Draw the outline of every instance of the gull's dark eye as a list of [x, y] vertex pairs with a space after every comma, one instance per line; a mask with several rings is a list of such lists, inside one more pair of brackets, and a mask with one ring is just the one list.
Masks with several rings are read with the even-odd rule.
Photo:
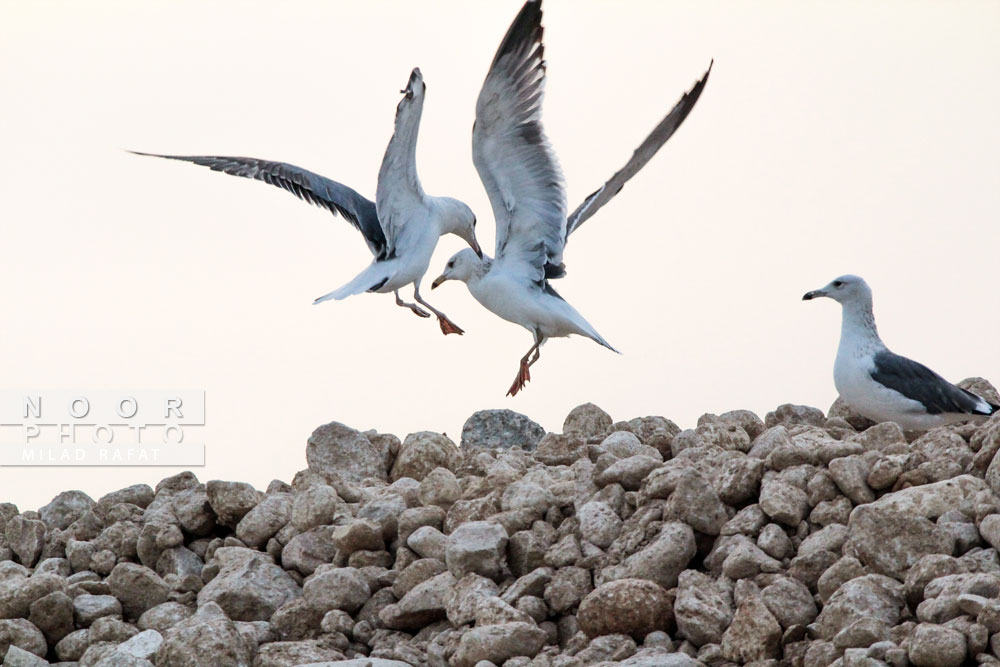
[[449, 262], [447, 268], [454, 268], [454, 264], [455, 264], [454, 260], [453, 260]]
[[477, 223], [477, 219], [475, 217], [472, 223], [473, 228], [475, 228]]
[[835, 288], [839, 288], [839, 287], [843, 286], [844, 282], [839, 280], [835, 280], [832, 284]]

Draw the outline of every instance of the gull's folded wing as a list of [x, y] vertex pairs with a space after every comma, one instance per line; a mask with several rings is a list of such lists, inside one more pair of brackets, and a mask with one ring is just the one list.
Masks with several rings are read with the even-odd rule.
[[964, 413], [972, 415], [988, 415], [992, 413], [992, 406], [982, 398], [949, 382], [924, 365], [887, 350], [883, 350], [874, 356], [874, 366], [870, 373], [871, 378], [880, 384], [901, 394], [907, 398], [922, 404], [929, 414], [954, 413]]

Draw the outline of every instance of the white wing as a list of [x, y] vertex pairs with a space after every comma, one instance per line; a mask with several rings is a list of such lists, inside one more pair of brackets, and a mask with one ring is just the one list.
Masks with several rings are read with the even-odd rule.
[[496, 54], [477, 101], [476, 120], [473, 130], [473, 161], [488, 193], [496, 221], [496, 260], [539, 283], [548, 275], [559, 271], [566, 237], [566, 201], [563, 177], [555, 156], [544, 134], [541, 122], [541, 111], [545, 74], [543, 52], [540, 1], [529, 0], [511, 25]]
[[413, 216], [424, 210], [426, 197], [420, 183], [416, 168], [416, 146], [426, 87], [419, 69], [415, 68], [411, 73], [403, 98], [398, 104], [395, 119], [394, 133], [387, 147], [379, 173], [376, 195], [376, 211], [387, 241], [390, 257], [395, 249], [401, 230]]

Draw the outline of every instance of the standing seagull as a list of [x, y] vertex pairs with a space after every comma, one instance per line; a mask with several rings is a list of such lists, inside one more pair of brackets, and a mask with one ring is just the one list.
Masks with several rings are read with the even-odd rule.
[[548, 280], [564, 277], [563, 251], [568, 236], [619, 192], [625, 182], [641, 169], [682, 123], [702, 92], [710, 71], [684, 96], [638, 148], [626, 165], [567, 217], [564, 179], [555, 155], [544, 134], [541, 121], [541, 109], [545, 77], [540, 0], [529, 0], [511, 25], [496, 54], [477, 101], [473, 138], [473, 161], [488, 193], [496, 221], [496, 257], [492, 259], [461, 250], [448, 261], [444, 273], [433, 282], [432, 289], [449, 279], [463, 280], [476, 300], [499, 317], [527, 328], [534, 335], [534, 343], [520, 362], [519, 371], [507, 394], [515, 396], [530, 378], [529, 367], [539, 359], [539, 348], [548, 338], [581, 335], [617, 352], [576, 310], [555, 292]]
[[475, 236], [476, 217], [467, 205], [450, 197], [432, 197], [424, 193], [417, 175], [415, 158], [417, 138], [426, 89], [419, 68], [414, 68], [396, 111], [394, 133], [387, 147], [379, 173], [375, 203], [347, 186], [290, 164], [240, 157], [162, 155], [145, 153], [138, 154], [192, 162], [225, 173], [263, 181], [281, 187], [302, 199], [344, 217], [361, 232], [375, 260], [349, 283], [313, 301], [339, 300], [363, 292], [394, 293], [397, 305], [408, 308], [420, 317], [430, 317], [429, 313], [413, 303], [404, 302], [397, 291], [409, 284], [414, 285], [414, 299], [436, 315], [444, 335], [465, 333], [445, 315], [423, 300], [419, 292], [420, 281], [426, 272], [440, 235], [452, 233], [465, 240], [477, 255], [482, 254]]
[[842, 304], [842, 332], [834, 369], [835, 386], [843, 399], [855, 410], [874, 421], [892, 421], [909, 430], [924, 430], [949, 423], [970, 420], [982, 421], [1000, 409], [977, 395], [950, 383], [924, 365], [891, 352], [879, 338], [873, 315], [871, 290], [863, 279], [854, 275], [845, 275], [835, 279], [823, 288], [806, 293], [802, 300], [828, 296]]

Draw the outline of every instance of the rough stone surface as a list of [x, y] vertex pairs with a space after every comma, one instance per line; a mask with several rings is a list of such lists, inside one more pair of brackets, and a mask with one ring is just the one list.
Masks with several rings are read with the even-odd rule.
[[501, 525], [480, 521], [464, 523], [450, 535], [446, 555], [446, 564], [451, 573], [458, 579], [470, 572], [494, 579], [498, 578], [502, 570], [508, 538], [507, 532]]
[[514, 447], [533, 452], [545, 434], [545, 430], [538, 424], [521, 414], [508, 409], [496, 409], [476, 412], [466, 420], [462, 430], [461, 441], [462, 448], [510, 449]]
[[198, 605], [214, 602], [234, 621], [246, 621], [269, 620], [272, 614], [285, 602], [302, 594], [296, 581], [268, 555], [243, 547], [222, 547], [215, 552], [215, 560], [220, 568], [218, 574], [197, 594]]
[[396, 480], [406, 477], [421, 481], [425, 476], [436, 468], [444, 468], [453, 471], [458, 467], [461, 457], [459, 450], [447, 436], [431, 432], [420, 432], [407, 436], [402, 445], [392, 468], [391, 479]]
[[[316, 430], [308, 445], [308, 467], [289, 481], [273, 480], [263, 492], [244, 482], [200, 481], [190, 472], [113, 491], [95, 502], [80, 491], [64, 491], [37, 512], [0, 502], [0, 656], [5, 665], [35, 667], [54, 661], [87, 667], [290, 667], [294, 665], [531, 667], [638, 666], [861, 667], [1000, 664], [1000, 418], [910, 433], [891, 423], [872, 424], [838, 403], [829, 412], [787, 403], [761, 419], [746, 410], [704, 415], [684, 430], [661, 416], [618, 421], [590, 403], [572, 410], [561, 433], [545, 433], [522, 415], [503, 410], [474, 414], [458, 448], [447, 436], [426, 431], [400, 437], [331, 423]], [[993, 387], [973, 378], [965, 383], [992, 397]]]
[[309, 469], [329, 479], [335, 479], [357, 483], [367, 478], [387, 479], [384, 459], [381, 453], [363, 433], [338, 422], [332, 422], [317, 428], [309, 437], [306, 452]]
[[603, 635], [620, 634], [630, 635], [638, 641], [652, 631], [668, 629], [673, 612], [671, 601], [665, 590], [651, 581], [639, 579], [623, 579], [604, 584], [588, 594], [581, 603], [577, 616], [580, 629], [592, 637]]

